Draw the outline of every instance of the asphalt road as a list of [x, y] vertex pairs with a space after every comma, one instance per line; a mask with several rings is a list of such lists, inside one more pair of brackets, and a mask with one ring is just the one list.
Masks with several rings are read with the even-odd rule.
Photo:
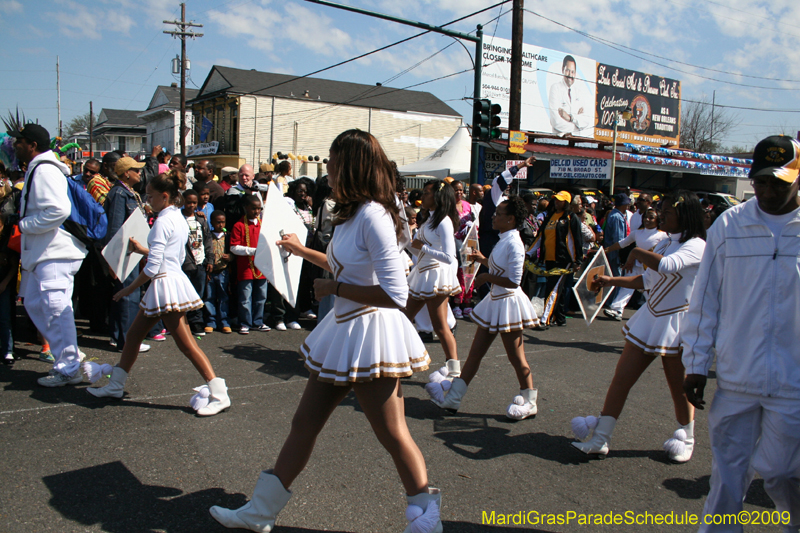
[[[271, 466], [289, 430], [289, 423], [308, 376], [296, 351], [309, 331], [296, 331], [206, 336], [199, 341], [220, 377], [226, 378], [233, 404], [229, 412], [210, 418], [195, 418], [187, 404], [193, 389], [203, 381], [169, 338], [141, 356], [128, 381], [126, 399], [111, 403], [86, 394], [88, 383], [57, 389], [40, 388], [35, 382], [50, 366], [37, 360], [38, 347], [17, 341], [19, 360], [14, 367], [0, 367], [0, 445], [0, 530], [7, 532], [70, 531], [107, 531], [116, 533], [226, 531], [207, 514], [210, 505], [239, 506], [250, 496], [260, 470]], [[571, 446], [570, 418], [598, 413], [623, 345], [619, 322], [600, 318], [588, 329], [582, 319], [569, 319], [567, 327], [525, 332], [526, 353], [539, 391], [539, 415], [533, 420], [510, 422], [503, 415], [518, 386], [498, 338], [493, 345], [457, 416], [446, 416], [426, 398], [427, 371], [403, 382], [409, 426], [427, 461], [430, 483], [442, 489], [445, 532], [565, 531], [695, 531], [697, 527], [641, 525], [578, 525], [576, 517], [568, 524], [498, 525], [498, 515], [568, 514], [649, 513], [700, 514], [708, 489], [711, 460], [705, 412], [699, 412], [696, 425], [697, 444], [692, 461], [684, 465], [670, 464], [660, 446], [678, 428], [659, 360], [654, 363], [634, 388], [613, 437], [607, 460], [591, 461]], [[351, 392], [322, 432], [308, 467], [292, 486], [294, 496], [279, 517], [277, 533], [350, 532], [401, 532], [406, 525], [404, 492], [387, 453], [380, 447]], [[119, 355], [109, 350], [107, 339], [83, 333], [79, 342], [91, 360], [114, 364]], [[744, 508], [754, 512], [774, 509], [759, 478], [752, 485]], [[468, 351], [476, 326], [460, 320], [456, 338], [463, 357]], [[427, 343], [436, 369], [445, 360], [439, 343]], [[31, 339], [22, 322], [18, 328], [22, 341]], [[706, 391], [709, 400], [716, 386], [712, 378]], [[495, 525], [483, 523], [495, 512]]]

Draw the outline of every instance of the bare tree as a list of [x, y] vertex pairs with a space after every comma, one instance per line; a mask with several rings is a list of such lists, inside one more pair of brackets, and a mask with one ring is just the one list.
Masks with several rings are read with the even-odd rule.
[[690, 150], [707, 153], [718, 151], [722, 148], [720, 140], [726, 137], [728, 133], [740, 123], [739, 117], [725, 108], [713, 105], [705, 95], [699, 101], [682, 101], [681, 119], [681, 147]]
[[[90, 115], [88, 111], [86, 113], [75, 117], [68, 123], [64, 129], [64, 138], [67, 138], [77, 133], [84, 131], [88, 131], [89, 127]], [[97, 125], [97, 114], [94, 117], [94, 124]]]

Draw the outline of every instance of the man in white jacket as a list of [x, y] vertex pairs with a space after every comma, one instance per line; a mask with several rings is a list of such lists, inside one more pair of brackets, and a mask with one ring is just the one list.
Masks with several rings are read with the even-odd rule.
[[[772, 136], [761, 141], [755, 148], [750, 175], [756, 197], [723, 213], [708, 231], [707, 242], [688, 312], [681, 330], [683, 351], [682, 358], [687, 374], [684, 385], [688, 400], [699, 409], [703, 409], [703, 393], [707, 375], [716, 355], [717, 390], [708, 417], [712, 458], [711, 487], [704, 509], [704, 521], [720, 514], [735, 515], [742, 510], [744, 498], [755, 471], [763, 477], [765, 490], [776, 504], [785, 531], [797, 531], [800, 524], [800, 330], [797, 326], [800, 309], [800, 202], [798, 196], [800, 165], [800, 143], [788, 136]], [[742, 524], [701, 525], [700, 531], [742, 531]]]
[[26, 124], [22, 130], [8, 132], [15, 140], [14, 146], [18, 160], [27, 166], [21, 198], [19, 229], [22, 234], [21, 266], [27, 273], [23, 294], [27, 312], [36, 327], [49, 342], [56, 362], [48, 375], [39, 379], [38, 384], [47, 387], [56, 387], [81, 383], [79, 350], [71, 300], [75, 275], [87, 253], [86, 247], [75, 237], [60, 227], [71, 213], [67, 179], [69, 168], [58, 160], [49, 147], [49, 135], [46, 129], [37, 124]]

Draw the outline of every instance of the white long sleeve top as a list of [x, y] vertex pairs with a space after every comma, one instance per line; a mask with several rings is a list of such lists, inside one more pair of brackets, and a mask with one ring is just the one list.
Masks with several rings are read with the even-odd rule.
[[405, 273], [406, 264], [397, 245], [397, 238], [392, 218], [383, 206], [374, 202], [367, 202], [360, 207], [352, 218], [336, 227], [327, 250], [328, 262], [337, 281], [360, 286], [370, 286], [379, 285], [400, 308], [405, 307], [408, 295], [408, 286]]
[[[642, 228], [631, 231], [631, 233], [619, 242], [621, 249], [635, 243], [637, 248], [641, 248], [648, 251], [652, 251], [657, 244], [668, 237], [667, 233], [656, 228], [650, 229]], [[642, 265], [641, 262], [637, 260], [635, 266], [641, 269]]]
[[[525, 255], [525, 249], [519, 234], [519, 230], [513, 229], [500, 234], [500, 240], [495, 246], [489, 257], [489, 274], [507, 278], [512, 282], [519, 285], [522, 279]], [[491, 295], [495, 297], [504, 296], [511, 293], [516, 289], [509, 289], [492, 283]]]
[[185, 218], [177, 207], [169, 206], [161, 211], [155, 221], [147, 239], [149, 250], [147, 263], [143, 271], [151, 278], [161, 273], [184, 275], [182, 270], [182, 266], [185, 259], [185, 248], [189, 234], [189, 227]]
[[[49, 150], [37, 156], [29, 163], [22, 192], [20, 213], [25, 215], [18, 221], [21, 234], [21, 265], [24, 270], [33, 271], [40, 262], [56, 260], [83, 260], [87, 253], [87, 249], [76, 237], [60, 227], [67, 219], [72, 211], [68, 193], [67, 175], [70, 169], [55, 157], [54, 153]], [[41, 164], [45, 160], [55, 162], [57, 165]]]
[[449, 217], [445, 217], [434, 230], [430, 223], [434, 212], [431, 212], [429, 218], [420, 228], [416, 237], [424, 243], [420, 251], [418, 263], [421, 262], [426, 255], [440, 262], [451, 265], [456, 264], [456, 250], [453, 224]]
[[689, 306], [689, 300], [705, 246], [705, 241], [699, 238], [692, 238], [684, 243], [679, 242], [681, 234], [670, 234], [668, 239], [663, 240], [655, 246], [654, 252], [663, 256], [659, 264], [658, 271], [646, 269], [643, 275], [644, 287], [650, 291], [647, 301], [647, 305], [653, 315], [658, 317], [686, 311]]

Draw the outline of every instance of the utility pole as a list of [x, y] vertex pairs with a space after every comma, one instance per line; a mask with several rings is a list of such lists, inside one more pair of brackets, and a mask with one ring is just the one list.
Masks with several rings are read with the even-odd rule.
[[203, 27], [203, 24], [196, 24], [192, 22], [186, 22], [185, 17], [185, 3], [181, 3], [181, 21], [162, 21], [166, 24], [175, 25], [177, 29], [169, 31], [165, 30], [162, 32], [181, 39], [181, 57], [180, 74], [181, 78], [180, 91], [180, 131], [179, 133], [181, 154], [185, 154], [185, 131], [186, 127], [185, 122], [186, 101], [185, 94], [186, 68], [186, 37], [196, 38], [204, 35], [201, 33], [196, 33], [190, 30], [186, 31], [189, 27]]
[[92, 158], [94, 157], [93, 150], [93, 103], [91, 100], [90, 103], [89, 128], [89, 151], [90, 153], [89, 157]]
[[523, 16], [524, 0], [513, 0], [512, 17], [512, 45], [511, 58], [509, 122], [509, 130], [520, 131], [521, 115], [521, 94], [522, 62], [523, 34]]
[[57, 61], [56, 65], [57, 73], [57, 105], [58, 113], [57, 132], [58, 130], [57, 136], [60, 137], [62, 136], [62, 122], [61, 117], [60, 94], [60, 75], [59, 56], [57, 56]]
[[714, 90], [712, 94], [712, 106], [711, 113], [710, 136], [710, 146], [708, 150], [709, 152], [713, 151], [714, 137], [714, 125], [715, 103], [715, 95], [716, 91]]

